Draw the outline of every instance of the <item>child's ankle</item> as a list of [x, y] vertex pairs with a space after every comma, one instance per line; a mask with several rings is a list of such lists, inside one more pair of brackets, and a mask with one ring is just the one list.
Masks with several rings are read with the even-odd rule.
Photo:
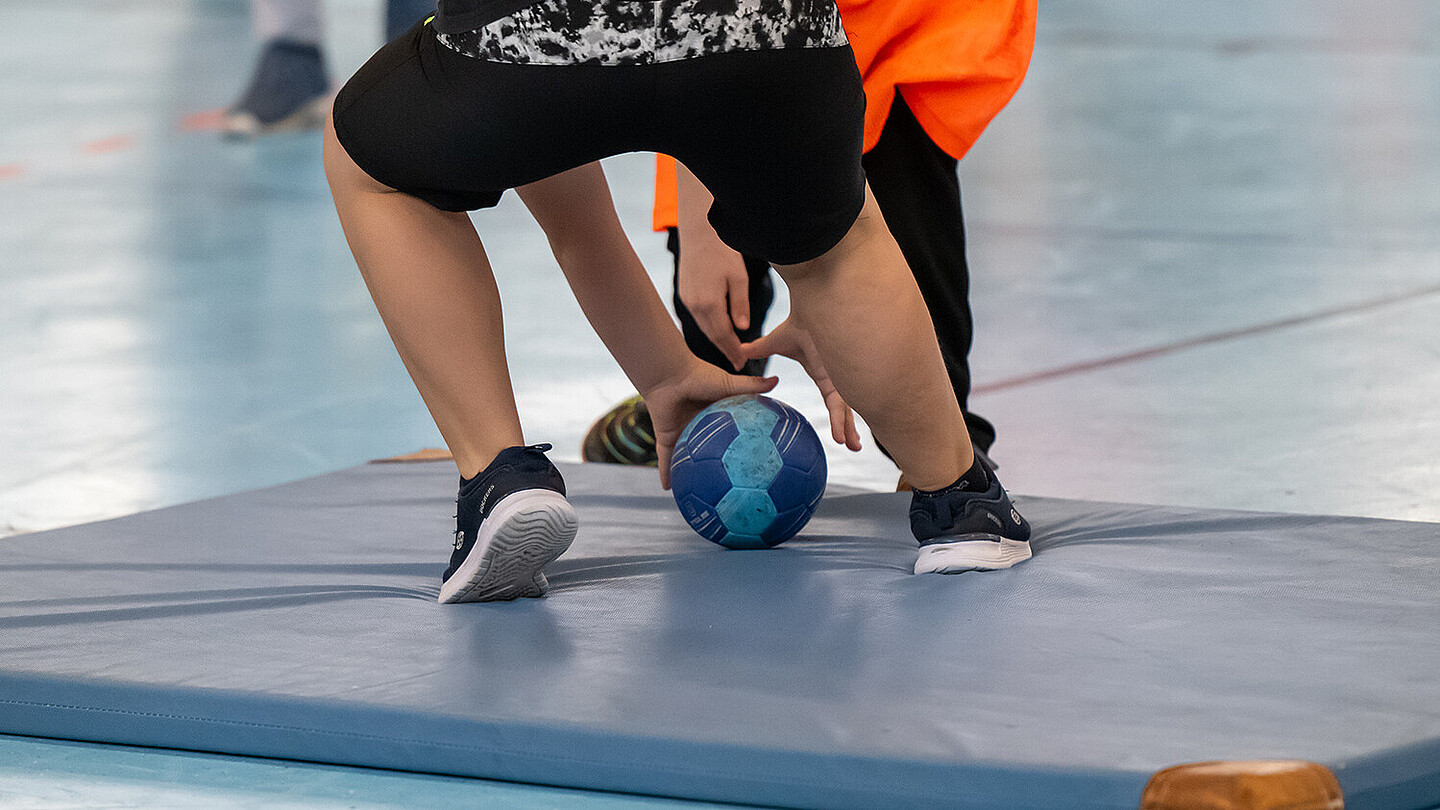
[[977, 454], [974, 458], [971, 467], [960, 476], [957, 480], [946, 486], [935, 490], [927, 490], [916, 487], [913, 492], [922, 497], [937, 497], [954, 492], [984, 492], [990, 488], [990, 474]]

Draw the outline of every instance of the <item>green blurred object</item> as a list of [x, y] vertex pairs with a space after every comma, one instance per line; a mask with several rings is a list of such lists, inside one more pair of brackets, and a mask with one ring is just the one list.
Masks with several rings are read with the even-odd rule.
[[610, 463], [637, 466], [657, 466], [658, 459], [652, 421], [642, 397], [637, 394], [625, 400], [603, 415], [590, 427], [582, 443], [582, 459], [587, 462]]

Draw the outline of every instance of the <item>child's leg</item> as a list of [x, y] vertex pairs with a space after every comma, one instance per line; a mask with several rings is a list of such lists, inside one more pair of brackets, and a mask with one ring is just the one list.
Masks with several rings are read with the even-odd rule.
[[393, 191], [368, 177], [337, 142], [332, 123], [326, 123], [324, 164], [344, 232], [378, 310], [409, 373], [452, 452], [462, 477], [473, 477], [505, 448], [524, 444], [505, 356], [500, 300], [491, 267], [467, 214], [444, 212], [412, 196]]
[[949, 379], [966, 420], [973, 443], [987, 453], [995, 438], [995, 426], [967, 408], [971, 382], [968, 358], [972, 346], [973, 322], [969, 301], [969, 281], [964, 222], [956, 159], [935, 144], [913, 115], [901, 94], [897, 94], [877, 144], [861, 159], [870, 187], [930, 310]]
[[984, 463], [976, 461], [963, 415], [949, 384], [927, 308], [868, 188], [861, 214], [841, 242], [820, 257], [803, 263], [777, 268], [790, 286], [792, 317], [811, 336], [832, 381], [852, 407], [864, 417], [913, 485], [910, 526], [921, 547], [913, 571], [943, 573], [1008, 568], [1031, 557], [1029, 525], [1014, 507], [1003, 487]]
[[360, 170], [336, 139], [333, 122], [326, 122], [325, 167], [340, 220], [357, 263], [397, 349], [452, 453], [463, 479], [458, 493], [453, 553], [440, 585], [440, 603], [501, 600], [543, 596], [549, 587], [542, 569], [569, 548], [578, 526], [574, 509], [565, 498], [564, 479], [544, 455], [548, 444], [525, 448], [505, 358], [500, 300], [488, 260], [467, 214], [443, 211], [418, 198], [389, 189]]
[[953, 483], [974, 464], [966, 423], [948, 381], [928, 310], [874, 200], [867, 190], [864, 208], [849, 232], [836, 246], [818, 258], [800, 264], [776, 266], [791, 292], [791, 317], [810, 334], [835, 385], [848, 403], [864, 418], [915, 487], [936, 491]]
[[676, 101], [676, 144], [667, 151], [678, 159], [680, 212], [708, 210], [709, 224], [734, 251], [769, 258], [791, 289], [791, 319], [811, 337], [831, 380], [849, 405], [865, 419], [915, 487], [938, 490], [955, 482], [974, 464], [967, 430], [946, 373], [930, 316], [913, 277], [865, 183], [861, 163], [864, 98], [859, 74], [849, 48], [772, 51], [721, 62], [681, 63], [671, 68], [684, 82], [677, 85], [711, 87], [708, 105], [685, 107]]

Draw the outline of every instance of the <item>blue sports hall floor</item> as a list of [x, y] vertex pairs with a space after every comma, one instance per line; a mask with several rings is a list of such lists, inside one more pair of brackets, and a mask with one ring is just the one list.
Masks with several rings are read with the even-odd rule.
[[[1027, 82], [961, 164], [976, 324], [973, 408], [999, 427], [993, 455], [1011, 492], [1039, 498], [1440, 523], [1440, 5], [1426, 0], [1211, 3], [1076, 0], [1041, 4], [1036, 50]], [[241, 0], [6, 0], [0, 7], [0, 567], [24, 535], [280, 484], [441, 443], [355, 272], [327, 194], [315, 132], [233, 143], [216, 135], [216, 113], [240, 93], [257, 50]], [[472, 779], [13, 736], [0, 738], [0, 805], [20, 807], [659, 807], [699, 803]], [[580, 437], [593, 419], [631, 391], [582, 319], [537, 228], [511, 194], [499, 208], [475, 215], [505, 298], [509, 356], [528, 439], [553, 443], [561, 460], [578, 461]], [[618, 208], [655, 279], [668, 291], [668, 253], [648, 228], [652, 158], [629, 154], [606, 162]], [[333, 80], [340, 82], [379, 44], [381, 11], [375, 2], [328, 1], [326, 43]], [[893, 490], [895, 469], [870, 448], [830, 454], [831, 481], [861, 490]], [[822, 419], [819, 399], [797, 366], [779, 361], [779, 397]], [[433, 537], [436, 563], [449, 553], [445, 534]]]

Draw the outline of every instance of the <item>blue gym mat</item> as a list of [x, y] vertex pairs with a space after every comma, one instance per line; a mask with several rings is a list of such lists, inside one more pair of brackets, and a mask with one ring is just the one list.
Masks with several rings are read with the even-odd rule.
[[809, 807], [1135, 808], [1149, 776], [1168, 765], [1207, 760], [1299, 758], [1331, 768], [1353, 808], [1420, 808], [1440, 804], [1440, 525], [1017, 498], [1037, 530], [1034, 560], [1005, 572], [913, 577], [903, 494], [831, 492], [802, 536], [772, 551], [725, 551], [691, 534], [651, 471], [583, 464], [562, 466], [582, 522], [576, 545], [553, 566], [548, 599], [445, 607], [434, 603], [453, 525], [454, 467], [438, 464], [370, 465], [253, 492], [0, 541], [0, 733], [306, 760], [740, 803]]

